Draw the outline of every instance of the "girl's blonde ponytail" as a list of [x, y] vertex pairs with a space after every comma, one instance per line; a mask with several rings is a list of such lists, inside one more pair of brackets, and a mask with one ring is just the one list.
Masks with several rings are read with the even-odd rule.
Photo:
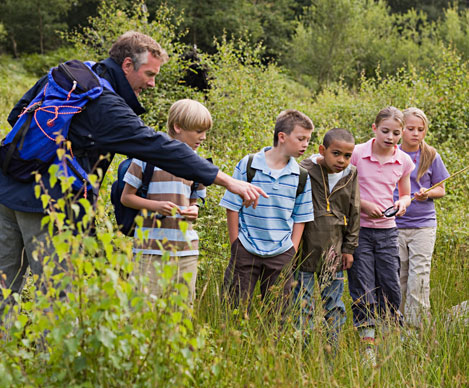
[[[419, 167], [417, 173], [417, 181], [421, 180], [420, 179], [430, 167], [434, 160], [436, 155], [436, 151], [435, 148], [429, 145], [423, 139], [419, 146], [420, 150], [420, 156]], [[423, 121], [426, 135], [428, 128], [428, 121], [427, 117], [423, 111], [417, 108], [412, 107], [404, 110], [403, 112], [404, 116], [404, 120], [411, 115], [419, 118]]]

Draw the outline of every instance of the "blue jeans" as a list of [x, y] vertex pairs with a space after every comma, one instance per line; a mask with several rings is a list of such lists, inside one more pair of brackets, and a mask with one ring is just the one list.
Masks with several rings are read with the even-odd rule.
[[352, 267], [348, 271], [349, 289], [353, 302], [352, 309], [354, 327], [367, 326], [371, 327], [375, 326], [376, 312], [382, 318], [388, 318], [400, 322], [402, 318], [399, 308], [401, 301], [400, 279], [399, 275], [400, 269], [400, 262], [398, 244], [398, 232], [397, 228], [378, 229], [362, 227], [359, 234], [359, 245], [354, 253], [354, 261]]
[[[344, 285], [344, 276], [342, 271], [338, 271], [331, 277], [325, 277], [318, 273], [318, 275], [321, 297], [323, 304], [325, 324], [328, 329], [328, 338], [330, 342], [336, 342], [341, 328], [346, 320], [346, 315], [345, 306], [342, 300]], [[315, 306], [314, 291], [315, 273], [298, 271], [296, 278], [298, 283], [295, 288], [294, 293], [295, 304], [300, 306], [299, 326], [304, 329], [308, 328], [312, 329], [314, 325], [314, 310]]]

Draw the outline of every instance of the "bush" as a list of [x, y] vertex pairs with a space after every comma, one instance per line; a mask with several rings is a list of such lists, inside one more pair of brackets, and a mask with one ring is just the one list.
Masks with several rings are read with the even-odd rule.
[[[196, 379], [195, 372], [199, 359], [199, 351], [204, 345], [204, 330], [195, 332], [188, 303], [188, 288], [186, 284], [173, 284], [172, 279], [176, 272], [176, 266], [165, 265], [159, 282], [162, 292], [161, 298], [150, 297], [145, 290], [146, 278], [131, 273], [138, 262], [133, 257], [131, 240], [119, 233], [115, 233], [110, 222], [95, 235], [91, 234], [91, 219], [105, 216], [102, 204], [95, 210], [85, 198], [74, 204], [70, 195], [54, 204], [49, 204], [49, 215], [43, 220], [49, 229], [57, 260], [45, 256], [44, 274], [40, 284], [31, 283], [28, 290], [31, 299], [7, 308], [4, 322], [11, 323], [0, 328], [3, 337], [0, 382], [1, 386], [111, 386], [115, 387], [192, 385]], [[67, 206], [77, 210], [79, 205], [84, 211], [83, 221], [77, 224], [64, 216]], [[63, 191], [68, 192], [71, 182], [60, 179]], [[39, 249], [34, 259], [44, 258], [45, 253]], [[40, 196], [47, 205], [49, 198], [44, 191]], [[54, 271], [58, 264], [66, 270]], [[21, 302], [17, 294], [15, 300]]]
[[37, 53], [24, 56], [20, 59], [24, 67], [28, 72], [33, 74], [37, 77], [41, 77], [45, 75], [51, 67], [54, 67], [64, 62], [72, 59], [89, 60], [89, 58], [84, 58], [80, 56], [77, 50], [71, 47], [62, 47], [55, 51], [48, 52], [47, 54], [37, 54]]
[[445, 18], [437, 26], [437, 31], [440, 39], [457, 50], [460, 55], [467, 60], [469, 59], [469, 9], [465, 9], [459, 12], [457, 8], [457, 3], [454, 3], [453, 6], [445, 10]]
[[466, 59], [468, 58], [468, 10], [458, 13], [456, 6], [446, 11], [444, 17], [437, 24], [428, 22], [426, 14], [421, 11], [410, 10], [403, 14], [391, 14], [385, 1], [372, 2], [363, 0], [341, 1], [332, 3], [324, 0], [318, 0], [305, 10], [305, 14], [298, 23], [296, 33], [292, 39], [288, 50], [283, 56], [283, 64], [291, 70], [295, 77], [316, 91], [342, 80], [349, 86], [357, 86], [362, 73], [368, 78], [376, 76], [376, 68], [380, 66], [380, 74], [386, 76], [395, 74], [402, 68], [415, 68], [419, 71], [424, 71], [435, 61], [444, 60], [444, 49], [452, 48]]

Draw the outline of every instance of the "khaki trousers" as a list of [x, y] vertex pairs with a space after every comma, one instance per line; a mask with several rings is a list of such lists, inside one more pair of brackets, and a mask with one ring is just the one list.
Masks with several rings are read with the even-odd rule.
[[425, 227], [427, 228], [409, 229], [399, 229], [399, 250], [401, 263], [400, 276], [402, 299], [400, 309], [404, 314], [406, 322], [414, 326], [419, 326], [423, 318], [429, 317], [430, 311], [430, 280], [431, 262], [436, 236], [436, 227]]
[[189, 289], [189, 300], [191, 305], [195, 297], [195, 290], [197, 274], [197, 269], [198, 255], [192, 256], [173, 257], [168, 261], [162, 262], [162, 255], [143, 254], [138, 265], [138, 275], [148, 276], [149, 280], [147, 284], [148, 292], [153, 295], [157, 296], [161, 296], [161, 288], [158, 283], [159, 277], [159, 273], [155, 268], [155, 266], [161, 268], [163, 264], [166, 265], [177, 265], [177, 272], [173, 280], [179, 283], [187, 283], [182, 276], [186, 273], [191, 273], [192, 275], [191, 279], [188, 285]]

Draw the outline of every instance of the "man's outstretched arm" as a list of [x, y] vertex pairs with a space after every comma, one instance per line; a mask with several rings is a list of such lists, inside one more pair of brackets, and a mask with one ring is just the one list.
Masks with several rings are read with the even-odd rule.
[[232, 193], [240, 195], [243, 200], [243, 204], [246, 208], [252, 205], [255, 208], [257, 205], [260, 194], [261, 195], [267, 198], [268, 196], [262, 189], [247, 182], [235, 179], [219, 170], [215, 179], [213, 183], [219, 185], [223, 186]]

